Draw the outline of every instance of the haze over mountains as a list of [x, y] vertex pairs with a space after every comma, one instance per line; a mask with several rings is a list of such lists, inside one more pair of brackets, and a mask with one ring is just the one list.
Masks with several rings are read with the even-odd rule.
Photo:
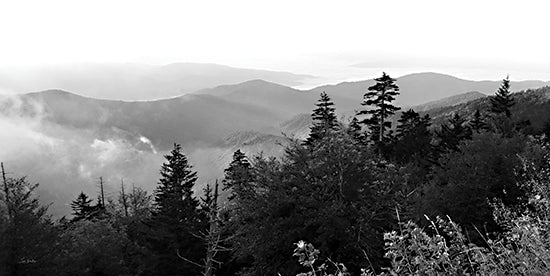
[[[362, 96], [373, 81], [348, 82], [305, 90], [298, 90], [287, 86], [307, 76], [213, 66], [233, 73], [220, 73], [220, 79], [213, 79], [211, 65], [205, 66], [207, 73], [194, 77], [189, 73], [180, 75], [182, 64], [155, 69], [139, 67], [127, 75], [127, 83], [118, 75], [108, 76], [109, 71], [90, 78], [80, 84], [78, 76], [81, 72], [58, 79], [53, 78], [51, 83], [61, 80], [82, 90], [49, 90], [14, 96], [0, 96], [0, 128], [7, 130], [0, 134], [0, 142], [3, 146], [0, 157], [12, 172], [30, 176], [32, 181], [41, 182], [41, 193], [45, 202], [55, 202], [51, 209], [55, 215], [66, 214], [69, 209], [66, 205], [80, 190], [95, 195], [97, 178], [102, 175], [107, 181], [107, 191], [115, 193], [121, 180], [152, 190], [155, 185], [163, 154], [170, 150], [174, 142], [181, 143], [198, 172], [201, 184], [221, 177], [234, 151], [240, 148], [249, 155], [262, 152], [266, 155], [280, 155], [287, 140], [283, 134], [301, 139], [307, 136], [311, 122], [309, 115], [322, 91], [326, 91], [334, 101], [339, 115], [345, 122], [360, 107]], [[447, 107], [457, 106], [493, 93], [500, 86], [500, 81], [470, 81], [434, 73], [419, 73], [401, 77], [396, 81], [402, 91], [396, 103], [404, 108], [411, 107], [426, 112]], [[179, 96], [165, 99], [145, 101], [128, 101], [96, 99], [91, 95], [107, 95], [116, 91], [118, 97], [127, 99], [148, 98], [152, 95]], [[541, 87], [550, 84], [542, 81], [512, 82], [512, 91]], [[157, 78], [137, 77], [140, 73], [155, 71]], [[240, 83], [215, 86], [218, 82], [241, 79]], [[13, 82], [0, 78], [0, 86], [15, 86]], [[190, 88], [199, 86], [193, 93], [173, 94]], [[48, 84], [38, 80], [31, 85]], [[200, 87], [214, 82], [211, 88]], [[129, 89], [140, 85], [144, 86], [137, 90]], [[187, 83], [179, 88], [179, 81]]]
[[[502, 81], [473, 81], [460, 79], [455, 77], [443, 74], [429, 72], [427, 73], [418, 73], [406, 75], [398, 78], [396, 82], [400, 88], [401, 93], [395, 102], [401, 106], [416, 106], [430, 101], [439, 100], [448, 97], [468, 92], [479, 92], [485, 94], [493, 94], [499, 86]], [[335, 85], [321, 86], [311, 90], [318, 93], [325, 91], [330, 95], [336, 95], [336, 94], [350, 98], [361, 98], [368, 87], [374, 84], [374, 80], [369, 80], [354, 82], [346, 82]], [[511, 82], [512, 90], [517, 91], [545, 86], [550, 84], [549, 82], [534, 80], [536, 81], [527, 81]]]
[[45, 66], [28, 69], [0, 69], [0, 95], [2, 90], [17, 93], [25, 93], [50, 89], [57, 89], [76, 92], [85, 96], [102, 99], [125, 100], [149, 100], [173, 97], [205, 88], [226, 84], [235, 84], [254, 79], [261, 79], [290, 86], [300, 84], [303, 79], [313, 78], [313, 76], [263, 70], [245, 69], [213, 64], [187, 63], [175, 63], [161, 66], [133, 63], [113, 63], [109, 64], [80, 63], [68, 65]]
[[[295, 87], [309, 80], [322, 77], [286, 72], [238, 68], [214, 64], [188, 63], [176, 63], [160, 66], [135, 63], [79, 63], [67, 65], [44, 66], [32, 68], [0, 69], [0, 94], [13, 93], [21, 94], [35, 91], [54, 90], [62, 90], [93, 98], [132, 101], [137, 100], [144, 101], [175, 97], [201, 90], [215, 90], [206, 93], [230, 93], [224, 90], [236, 90], [248, 81], [261, 80], [289, 87]], [[416, 105], [454, 95], [467, 92], [476, 91], [487, 94], [493, 93], [498, 86], [499, 81], [469, 81], [438, 73], [418, 73], [398, 77], [398, 83], [404, 92], [398, 100], [401, 105]], [[325, 85], [303, 91], [311, 91], [317, 94], [325, 90], [331, 95], [354, 99], [360, 98], [368, 86], [372, 85], [373, 80], [367, 78], [376, 76], [365, 76], [365, 81], [347, 82], [330, 85]], [[543, 86], [549, 82], [535, 81], [512, 82], [513, 87], [518, 90]], [[267, 85], [251, 82], [246, 88], [268, 89]]]

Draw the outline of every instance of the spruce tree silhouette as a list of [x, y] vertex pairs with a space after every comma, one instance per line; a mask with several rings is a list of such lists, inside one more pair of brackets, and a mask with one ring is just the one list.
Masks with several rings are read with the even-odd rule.
[[471, 130], [476, 133], [480, 133], [482, 131], [487, 129], [487, 125], [484, 121], [480, 112], [479, 109], [476, 109], [476, 111], [473, 116], [473, 117], [469, 122], [468, 124]]
[[511, 114], [510, 108], [515, 104], [514, 100], [509, 90], [510, 88], [510, 83], [509, 76], [508, 76], [503, 80], [501, 85], [495, 94], [495, 96], [491, 98], [491, 112], [498, 114], [505, 113], [506, 117], [510, 118]]
[[233, 154], [233, 159], [228, 168], [225, 169], [225, 177], [223, 181], [223, 191], [232, 190], [228, 198], [230, 200], [238, 200], [244, 197], [248, 197], [249, 192], [253, 192], [253, 188], [249, 185], [252, 180], [251, 165], [248, 160], [245, 154], [239, 149]]
[[72, 201], [70, 205], [73, 211], [72, 215], [74, 216], [72, 220], [75, 221], [81, 220], [83, 219], [87, 219], [92, 211], [93, 211], [93, 207], [91, 205], [92, 200], [84, 193], [82, 191], [77, 197], [76, 199]]
[[395, 79], [392, 78], [384, 72], [383, 73], [382, 77], [376, 78], [376, 84], [368, 88], [368, 92], [364, 93], [363, 100], [361, 104], [368, 108], [358, 112], [357, 115], [368, 115], [369, 117], [360, 122], [368, 126], [372, 134], [372, 140], [380, 144], [384, 143], [386, 129], [391, 128], [391, 122], [387, 120], [390, 116], [394, 115], [396, 111], [401, 109], [391, 104], [399, 93], [399, 88], [395, 83]]
[[362, 144], [366, 144], [366, 139], [365, 135], [362, 131], [362, 127], [359, 121], [355, 115], [350, 122], [348, 126], [348, 133], [353, 140], [357, 143]]
[[418, 113], [411, 109], [407, 111], [403, 112], [398, 122], [399, 123], [396, 130], [396, 141], [393, 146], [393, 159], [400, 162], [408, 162], [414, 158], [426, 159], [431, 151], [431, 141], [432, 135], [429, 130], [431, 123], [431, 119], [429, 115], [421, 117]]
[[327, 136], [329, 133], [338, 129], [338, 121], [335, 112], [334, 104], [326, 93], [323, 92], [320, 94], [320, 98], [316, 104], [317, 108], [313, 110], [312, 117], [313, 121], [313, 125], [309, 136], [304, 143], [307, 145], [312, 145], [315, 141]]
[[441, 129], [436, 132], [441, 141], [439, 145], [441, 150], [448, 150], [457, 151], [459, 142], [465, 139], [471, 139], [472, 135], [472, 132], [470, 128], [466, 123], [465, 119], [456, 112], [448, 121], [447, 123], [441, 125]]
[[197, 275], [202, 268], [197, 264], [203, 256], [205, 249], [197, 234], [208, 226], [204, 215], [199, 209], [199, 200], [194, 197], [192, 189], [197, 179], [197, 174], [189, 163], [179, 144], [174, 144], [174, 148], [169, 155], [165, 155], [166, 162], [161, 167], [161, 178], [155, 194], [154, 203], [155, 209], [152, 213], [151, 220], [147, 223], [151, 228], [149, 239], [150, 246], [157, 256], [157, 263], [154, 270], [164, 275], [188, 274]]

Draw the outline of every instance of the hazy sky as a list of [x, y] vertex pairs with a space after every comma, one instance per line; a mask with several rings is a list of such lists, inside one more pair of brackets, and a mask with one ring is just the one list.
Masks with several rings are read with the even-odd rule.
[[0, 66], [22, 66], [80, 62], [142, 62], [156, 64], [176, 62], [208, 62], [243, 67], [281, 70], [325, 76], [329, 79], [358, 78], [365, 72], [374, 72], [384, 69], [397, 75], [419, 71], [436, 71], [473, 79], [498, 79], [510, 74], [513, 79], [537, 79], [550, 80], [550, 26], [548, 1], [483, 1], [479, 0], [445, 1], [319, 1], [242, 1], [238, 0], [222, 1], [128, 1], [110, 0], [76, 1], [29, 1], [0, 1]]

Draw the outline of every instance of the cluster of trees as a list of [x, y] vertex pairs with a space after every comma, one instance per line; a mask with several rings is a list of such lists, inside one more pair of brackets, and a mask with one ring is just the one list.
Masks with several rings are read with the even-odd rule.
[[[282, 158], [247, 156], [239, 150], [235, 152], [222, 180], [207, 186], [200, 198], [192, 193], [198, 177], [177, 143], [161, 168], [161, 177], [153, 196], [137, 187], [126, 193], [124, 184], [117, 199], [107, 201], [101, 196], [95, 204], [83, 192], [71, 203], [73, 218], [53, 222], [33, 194], [35, 187], [24, 179], [4, 178], [0, 212], [0, 267], [0, 274], [13, 275], [257, 275], [293, 275], [314, 269], [312, 258], [319, 264], [334, 260], [344, 263], [346, 273], [380, 272], [383, 267], [394, 267], [393, 272], [399, 274], [413, 272], [403, 270], [404, 254], [415, 250], [410, 244], [395, 244], [415, 233], [422, 234], [424, 245], [441, 245], [438, 241], [454, 238], [451, 234], [431, 237], [420, 228], [432, 224], [423, 217], [449, 216], [458, 223], [445, 228], [457, 227], [462, 247], [467, 241], [480, 244], [487, 239], [497, 239], [511, 229], [494, 215], [495, 205], [515, 210], [526, 208], [533, 199], [533, 189], [518, 183], [518, 172], [526, 172], [525, 159], [538, 171], [548, 165], [549, 152], [545, 136], [527, 136], [524, 131], [525, 123], [517, 120], [512, 111], [514, 101], [507, 78], [491, 100], [490, 108], [470, 114], [452, 114], [441, 126], [434, 126], [431, 118], [411, 110], [403, 111], [395, 127], [390, 120], [401, 109], [391, 104], [399, 94], [399, 88], [391, 77], [384, 73], [364, 95], [363, 108], [348, 124], [338, 121], [333, 103], [326, 93], [322, 94], [312, 114], [313, 122], [310, 136], [304, 141], [290, 141]], [[322, 258], [311, 246], [301, 243], [296, 252], [294, 244], [300, 240], [307, 240], [323, 252]], [[340, 272], [344, 267], [334, 263]], [[416, 250], [432, 250], [433, 246]], [[292, 252], [301, 259], [299, 264]], [[391, 231], [401, 229], [400, 235]]]

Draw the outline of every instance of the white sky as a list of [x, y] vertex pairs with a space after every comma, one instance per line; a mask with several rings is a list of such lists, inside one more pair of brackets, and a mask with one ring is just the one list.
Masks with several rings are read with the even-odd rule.
[[[480, 0], [442, 1], [405, 0], [401, 1], [284, 1], [244, 1], [236, 0], [214, 1], [197, 0], [193, 1], [125, 1], [113, 0], [23, 1], [0, 0], [0, 66], [21, 66], [81, 62], [140, 62], [158, 64], [177, 62], [206, 62], [242, 67], [281, 70], [325, 76], [329, 79], [357, 78], [367, 70], [376, 71], [383, 69], [400, 74], [418, 71], [436, 71], [473, 79], [500, 79], [509, 73], [513, 79], [550, 79], [550, 1], [484, 1]], [[359, 69], [349, 65], [369, 62], [370, 68]]]

